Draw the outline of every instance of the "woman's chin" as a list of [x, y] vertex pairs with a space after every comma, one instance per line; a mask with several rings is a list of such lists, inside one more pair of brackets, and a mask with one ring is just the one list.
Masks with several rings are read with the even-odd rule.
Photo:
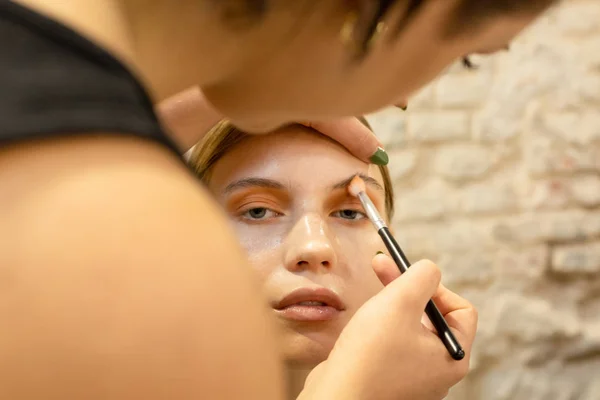
[[230, 119], [231, 123], [243, 131], [250, 134], [265, 134], [270, 133], [276, 130], [287, 123], [283, 121], [272, 119], [235, 119]]
[[296, 368], [312, 368], [326, 360], [334, 345], [338, 335], [327, 335], [323, 332], [315, 332], [312, 334], [294, 332], [290, 334], [287, 334], [284, 343], [284, 356], [287, 364]]

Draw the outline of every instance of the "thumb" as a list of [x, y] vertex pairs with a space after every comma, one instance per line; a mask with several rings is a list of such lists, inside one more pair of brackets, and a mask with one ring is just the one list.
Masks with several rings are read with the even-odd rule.
[[[435, 294], [441, 282], [441, 273], [438, 267], [432, 262], [428, 260], [421, 260], [410, 267], [401, 277], [392, 279], [380, 293], [386, 302], [402, 305], [402, 312], [412, 314], [413, 317], [420, 321], [427, 303]], [[377, 258], [383, 264], [383, 260], [380, 254]], [[386, 277], [391, 277], [391, 273], [382, 276]], [[386, 266], [385, 270], [389, 272], [389, 267]]]
[[342, 145], [356, 157], [366, 162], [370, 162], [379, 165], [386, 165], [390, 159], [381, 144], [373, 132], [365, 126], [355, 117], [345, 117], [327, 121], [301, 123], [329, 137]]

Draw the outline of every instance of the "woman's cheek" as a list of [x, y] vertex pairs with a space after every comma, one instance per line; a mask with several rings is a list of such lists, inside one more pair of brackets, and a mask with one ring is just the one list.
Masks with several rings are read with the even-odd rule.
[[264, 277], [269, 275], [272, 269], [276, 268], [281, 262], [282, 257], [280, 256], [285, 236], [285, 230], [275, 224], [252, 225], [241, 221], [234, 221], [233, 228], [241, 246], [246, 253], [252, 267], [260, 273]]
[[341, 250], [347, 260], [357, 260], [352, 262], [352, 267], [356, 269], [361, 268], [370, 273], [372, 272], [371, 264], [372, 258], [376, 255], [377, 251], [381, 251], [385, 250], [381, 240], [370, 224], [369, 225], [358, 227], [352, 227], [342, 226], [336, 227], [334, 231]]
[[247, 223], [243, 221], [235, 221], [233, 227], [236, 235], [241, 245], [248, 253], [250, 255], [254, 253], [276, 249], [283, 243], [285, 233], [285, 229], [278, 224], [257, 224]]

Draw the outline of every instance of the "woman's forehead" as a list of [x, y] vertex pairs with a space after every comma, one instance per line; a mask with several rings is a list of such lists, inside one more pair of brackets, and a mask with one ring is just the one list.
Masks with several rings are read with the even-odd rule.
[[220, 186], [227, 185], [232, 181], [249, 177], [248, 176], [288, 181], [290, 184], [311, 182], [315, 185], [330, 185], [356, 173], [370, 174], [383, 185], [383, 178], [378, 168], [369, 168], [369, 165], [356, 158], [339, 144], [322, 135], [307, 128], [291, 126], [281, 129], [273, 134], [253, 136], [241, 142], [227, 153], [216, 163], [212, 173], [211, 186]]

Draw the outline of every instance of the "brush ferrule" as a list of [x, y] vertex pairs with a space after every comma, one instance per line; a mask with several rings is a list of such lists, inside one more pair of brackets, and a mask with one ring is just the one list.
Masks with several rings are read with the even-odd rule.
[[375, 206], [365, 192], [361, 192], [357, 195], [368, 217], [378, 231], [383, 228], [387, 226], [385, 222], [381, 217], [378, 212]]

